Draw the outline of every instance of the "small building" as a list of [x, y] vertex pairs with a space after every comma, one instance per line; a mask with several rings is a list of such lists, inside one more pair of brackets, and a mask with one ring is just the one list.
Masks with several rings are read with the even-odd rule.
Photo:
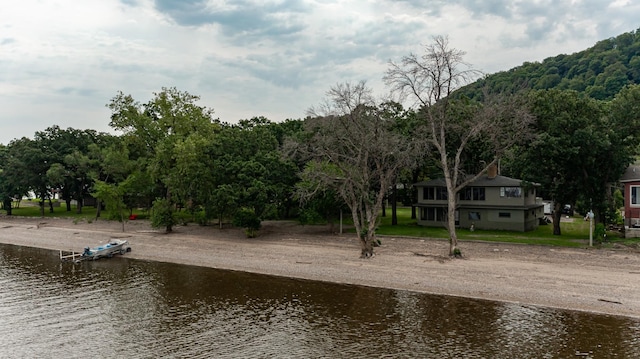
[[625, 237], [640, 237], [640, 165], [635, 164], [629, 166], [619, 181], [624, 185], [624, 215]]
[[[523, 184], [523, 181], [499, 175], [494, 167], [459, 192], [455, 217], [457, 227], [491, 230], [528, 231], [537, 229], [540, 219], [544, 217], [544, 205], [536, 196], [536, 190], [539, 185], [534, 183]], [[447, 192], [444, 179], [436, 179], [415, 184], [418, 189], [418, 201], [415, 205], [419, 210], [417, 224], [427, 226], [444, 226], [446, 222], [447, 204]]]

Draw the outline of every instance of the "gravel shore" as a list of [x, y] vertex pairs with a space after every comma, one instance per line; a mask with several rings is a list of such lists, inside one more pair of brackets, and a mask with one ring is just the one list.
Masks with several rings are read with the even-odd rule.
[[258, 238], [247, 239], [241, 230], [191, 225], [177, 227], [171, 235], [151, 229], [147, 221], [128, 221], [123, 233], [121, 223], [102, 221], [75, 223], [67, 219], [32, 218], [0, 217], [0, 243], [59, 250], [81, 251], [85, 247], [104, 243], [112, 238], [126, 238], [133, 250], [125, 256], [136, 259], [167, 262], [331, 282], [351, 284], [484, 299], [640, 318], [640, 253], [636, 251], [588, 248], [574, 249], [539, 246], [474, 242], [460, 242], [464, 259], [450, 259], [447, 255], [448, 243], [442, 240], [407, 238], [381, 237], [382, 243], [372, 259], [359, 259], [360, 247], [353, 234], [331, 234], [326, 226], [299, 226], [292, 222], [265, 222]]

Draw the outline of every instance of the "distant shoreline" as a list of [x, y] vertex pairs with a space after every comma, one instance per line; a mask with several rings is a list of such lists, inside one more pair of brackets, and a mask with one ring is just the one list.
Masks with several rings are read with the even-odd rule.
[[464, 259], [450, 259], [447, 255], [447, 241], [426, 239], [381, 237], [383, 246], [376, 248], [376, 256], [371, 259], [359, 259], [359, 244], [353, 235], [331, 235], [325, 227], [301, 226], [293, 224], [266, 223], [259, 238], [247, 239], [241, 230], [194, 226], [176, 227], [175, 233], [165, 234], [150, 228], [147, 221], [129, 221], [122, 232], [120, 223], [105, 221], [75, 223], [67, 219], [4, 217], [0, 218], [0, 243], [56, 250], [81, 250], [85, 247], [105, 242], [112, 238], [125, 238], [131, 243], [132, 251], [124, 256], [138, 259], [200, 266], [296, 278], [421, 292], [582, 311], [635, 318], [640, 318], [640, 253], [600, 249], [576, 249], [478, 242], [461, 242]]

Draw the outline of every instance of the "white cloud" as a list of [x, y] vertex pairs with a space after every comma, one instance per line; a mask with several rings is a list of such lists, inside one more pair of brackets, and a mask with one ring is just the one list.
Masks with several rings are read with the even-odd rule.
[[7, 143], [14, 138], [28, 136], [53, 124], [68, 127], [108, 130], [109, 112], [104, 106], [120, 89], [143, 103], [163, 87], [173, 86], [202, 97], [201, 104], [214, 108], [221, 120], [231, 122], [254, 116], [264, 116], [275, 121], [303, 117], [307, 108], [320, 102], [327, 89], [337, 82], [366, 80], [380, 95], [385, 91], [381, 80], [388, 61], [420, 50], [435, 35], [448, 35], [452, 46], [467, 52], [466, 60], [479, 69], [490, 73], [508, 69], [527, 61], [540, 61], [549, 56], [583, 50], [598, 41], [636, 28], [640, 7], [629, 1], [524, 1], [491, 0], [487, 2], [433, 0], [426, 7], [423, 1], [364, 0], [360, 1], [333, 0], [233, 1], [211, 0], [91, 0], [76, 2], [45, 0], [25, 0], [4, 4], [0, 16], [0, 143]]

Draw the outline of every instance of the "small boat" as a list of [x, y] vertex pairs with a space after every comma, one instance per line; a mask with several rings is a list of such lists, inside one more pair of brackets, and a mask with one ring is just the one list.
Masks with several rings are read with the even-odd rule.
[[81, 256], [82, 260], [96, 260], [100, 258], [105, 257], [111, 258], [115, 254], [124, 254], [131, 251], [128, 241], [115, 239], [106, 244], [91, 248], [86, 246]]

